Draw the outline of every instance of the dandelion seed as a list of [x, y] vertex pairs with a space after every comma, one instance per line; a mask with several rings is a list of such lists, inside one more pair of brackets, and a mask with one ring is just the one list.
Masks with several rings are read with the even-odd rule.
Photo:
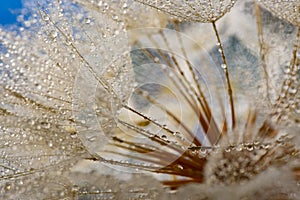
[[300, 24], [300, 3], [297, 1], [284, 1], [264, 0], [258, 0], [258, 2], [268, 9], [270, 11], [275, 14], [275, 15], [288, 21], [296, 26], [299, 26]]
[[[193, 40], [182, 33], [184, 25], [192, 25], [164, 18], [158, 23], [166, 29], [157, 28], [132, 30], [133, 25], [140, 24], [146, 12], [132, 12], [136, 4], [130, 1], [86, 1], [76, 0], [77, 4], [70, 2], [58, 1], [48, 5], [38, 5], [41, 24], [28, 21], [31, 29], [16, 33], [0, 30], [1, 51], [0, 58], [0, 147], [0, 196], [9, 199], [79, 199], [84, 198], [107, 199], [183, 199], [187, 198], [208, 199], [285, 199], [299, 199], [299, 132], [299, 115], [296, 111], [299, 103], [299, 31], [289, 57], [290, 62], [282, 85], [277, 86], [279, 90], [274, 103], [266, 106], [266, 112], [260, 112], [249, 94], [246, 98], [251, 104], [247, 105], [239, 93], [233, 98], [228, 69], [232, 68], [231, 59], [226, 59], [227, 47], [221, 40], [215, 22], [231, 9], [235, 1], [138, 1], [188, 21], [212, 23], [217, 39], [217, 49], [204, 49], [198, 46], [196, 53], [189, 47], [198, 45]], [[263, 23], [256, 12], [260, 48], [264, 48]], [[217, 65], [212, 58], [214, 50], [219, 51], [223, 63]], [[261, 50], [259, 55], [268, 70], [269, 65], [265, 59], [269, 52]], [[103, 164], [122, 171], [106, 169]], [[223, 74], [228, 84], [223, 86]], [[247, 83], [247, 75], [242, 80]], [[125, 173], [131, 170], [136, 174]], [[220, 75], [219, 69], [225, 73]], [[128, 35], [126, 29], [131, 29]]]
[[136, 0], [136, 1], [144, 4], [150, 6], [179, 18], [181, 20], [191, 21], [198, 22], [214, 22], [221, 18], [225, 13], [229, 12], [232, 7], [236, 2], [232, 0], [204, 1], [206, 0], [194, 1], [185, 1], [181, 0], [171, 1], [162, 1]]

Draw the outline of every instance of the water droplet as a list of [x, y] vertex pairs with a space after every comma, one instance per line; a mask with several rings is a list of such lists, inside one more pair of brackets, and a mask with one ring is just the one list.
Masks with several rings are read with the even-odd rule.
[[23, 185], [25, 183], [21, 180], [19, 180], [18, 183], [19, 185]]
[[55, 39], [56, 39], [58, 35], [57, 31], [54, 30], [50, 32], [50, 38], [54, 40]]
[[128, 7], [127, 3], [124, 3], [123, 5], [123, 9], [129, 8]]
[[49, 147], [53, 147], [53, 145], [52, 141], [49, 141], [48, 144]]
[[175, 136], [180, 135], [180, 132], [177, 131], [172, 134]]
[[89, 18], [85, 18], [85, 21], [83, 21], [87, 24], [90, 24], [91, 23], [91, 19]]
[[263, 149], [269, 149], [270, 145], [271, 144], [266, 143], [265, 144], [261, 144], [260, 147]]
[[74, 139], [77, 138], [77, 134], [78, 133], [74, 132], [70, 134], [70, 137]]
[[11, 189], [11, 185], [9, 184], [7, 184], [5, 188], [6, 190], [10, 190]]
[[91, 43], [90, 46], [90, 51], [93, 52], [96, 50], [96, 47], [94, 43]]
[[296, 87], [293, 87], [289, 88], [289, 93], [292, 94], [296, 94], [297, 92], [297, 88]]
[[178, 169], [183, 170], [184, 169], [182, 165], [177, 165]]
[[74, 185], [71, 190], [72, 192], [77, 193], [79, 191], [80, 187], [76, 185]]
[[252, 145], [248, 145], [247, 147], [246, 145], [246, 150], [249, 151], [253, 151], [254, 150], [254, 146]]
[[231, 147], [227, 147], [223, 150], [226, 150], [224, 151], [228, 153], [231, 152]]
[[90, 142], [94, 142], [97, 138], [97, 136], [91, 136], [93, 137], [89, 137], [88, 140]]
[[200, 148], [200, 153], [203, 154], [207, 154], [207, 152], [208, 152], [206, 148]]
[[43, 20], [47, 22], [48, 21], [50, 20], [49, 16], [45, 14], [43, 17]]
[[119, 17], [117, 15], [113, 15], [112, 19], [117, 20], [118, 20]]
[[223, 69], [227, 69], [227, 65], [225, 64], [221, 64], [221, 68]]

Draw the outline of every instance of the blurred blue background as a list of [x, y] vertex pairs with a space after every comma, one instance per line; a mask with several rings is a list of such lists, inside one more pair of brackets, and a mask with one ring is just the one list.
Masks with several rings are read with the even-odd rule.
[[20, 10], [22, 7], [22, 1], [20, 0], [1, 0], [0, 5], [0, 25], [8, 25], [17, 23], [17, 17], [20, 12]]

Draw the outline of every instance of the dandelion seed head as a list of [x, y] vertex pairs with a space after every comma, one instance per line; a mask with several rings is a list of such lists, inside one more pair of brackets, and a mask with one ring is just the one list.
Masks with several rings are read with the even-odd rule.
[[273, 166], [279, 167], [280, 166], [286, 166], [292, 162], [292, 161], [297, 159], [299, 152], [295, 147], [294, 143], [289, 140], [292, 140], [283, 136], [275, 140], [268, 141], [264, 142], [246, 142], [238, 144], [232, 144], [219, 151], [212, 153], [209, 159], [208, 163], [206, 167], [206, 175], [208, 184], [226, 185], [230, 184], [241, 183], [249, 181], [269, 168]]
[[136, 0], [136, 1], [154, 8], [169, 14], [176, 18], [180, 19], [178, 20], [197, 22], [212, 22], [216, 21], [222, 17], [225, 13], [229, 12], [231, 8], [235, 3], [235, 1], [231, 0], [212, 1], [208, 0], [200, 1], [184, 1], [180, 0], [172, 1], [158, 1], [140, 0]]
[[258, 2], [278, 17], [284, 19], [293, 24], [296, 26], [299, 26], [300, 24], [300, 15], [299, 13], [300, 9], [300, 5], [298, 1], [283, 1], [265, 0], [258, 0]]

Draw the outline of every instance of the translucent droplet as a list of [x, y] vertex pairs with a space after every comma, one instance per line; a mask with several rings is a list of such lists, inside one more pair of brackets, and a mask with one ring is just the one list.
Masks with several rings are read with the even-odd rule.
[[53, 147], [53, 145], [52, 141], [49, 141], [48, 145], [49, 147]]
[[155, 62], [159, 62], [160, 59], [157, 57], [155, 57], [154, 60]]
[[221, 64], [221, 68], [223, 69], [227, 69], [227, 65], [225, 64]]
[[97, 136], [91, 136], [93, 137], [89, 137], [88, 140], [90, 142], [94, 142], [97, 138]]
[[247, 151], [253, 151], [254, 150], [254, 146], [252, 145], [248, 145], [246, 148]]
[[127, 3], [124, 3], [123, 5], [123, 9], [129, 8], [128, 7]]
[[45, 14], [43, 17], [43, 20], [47, 22], [48, 21], [50, 20], [49, 16]]
[[241, 145], [237, 145], [236, 147], [236, 151], [242, 151], [243, 149], [243, 145], [239, 144]]
[[58, 35], [57, 31], [51, 31], [50, 34], [50, 38], [52, 39], [56, 39]]
[[112, 18], [115, 20], [117, 20], [119, 17], [116, 15], [115, 14]]
[[90, 46], [90, 51], [93, 52], [96, 50], [96, 47], [94, 43], [91, 43]]
[[178, 169], [183, 170], [184, 169], [182, 165], [177, 165]]
[[203, 154], [207, 154], [207, 152], [208, 152], [206, 148], [200, 148], [200, 153]]
[[74, 139], [77, 138], [77, 133], [75, 132], [73, 133], [72, 134], [71, 132], [70, 137]]
[[175, 136], [180, 135], [180, 132], [177, 131], [172, 134]]
[[90, 24], [91, 23], [91, 19], [89, 18], [85, 18], [85, 22], [86, 24]]
[[38, 90], [41, 90], [42, 88], [42, 86], [38, 84], [37, 86], [36, 86]]
[[263, 149], [268, 149], [270, 146], [270, 144], [266, 143], [267, 144], [262, 144], [259, 146]]
[[295, 87], [291, 87], [290, 89], [289, 87], [289, 93], [292, 94], [296, 94], [297, 93], [297, 89]]

